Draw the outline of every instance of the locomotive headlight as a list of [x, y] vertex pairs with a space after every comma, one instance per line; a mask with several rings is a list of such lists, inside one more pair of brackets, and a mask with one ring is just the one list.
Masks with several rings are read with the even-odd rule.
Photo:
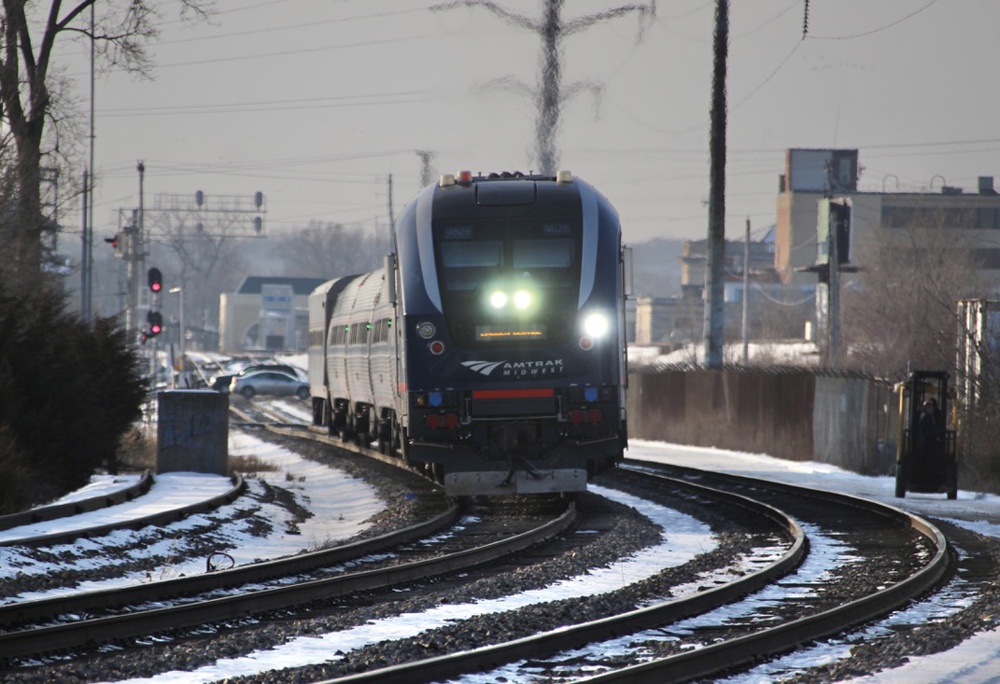
[[593, 338], [600, 338], [607, 334], [610, 326], [607, 318], [604, 314], [598, 313], [590, 313], [585, 318], [583, 324], [583, 329], [586, 335]]
[[514, 295], [514, 304], [517, 309], [524, 310], [531, 306], [532, 302], [532, 296], [530, 292], [526, 290], [517, 290]]
[[497, 309], [501, 309], [506, 305], [508, 298], [505, 292], [501, 291], [496, 291], [491, 294], [489, 299], [491, 306]]
[[416, 329], [419, 336], [424, 339], [430, 339], [435, 335], [436, 329], [433, 323], [426, 321], [417, 324]]

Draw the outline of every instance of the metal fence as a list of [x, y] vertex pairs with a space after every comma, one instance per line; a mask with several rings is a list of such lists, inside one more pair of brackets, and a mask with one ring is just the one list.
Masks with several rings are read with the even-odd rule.
[[893, 388], [886, 383], [858, 375], [798, 369], [773, 369], [769, 372], [750, 369], [663, 369], [630, 374], [627, 395], [630, 437], [700, 446], [707, 446], [765, 454], [796, 461], [816, 460], [866, 474], [887, 474], [893, 472], [898, 416]]

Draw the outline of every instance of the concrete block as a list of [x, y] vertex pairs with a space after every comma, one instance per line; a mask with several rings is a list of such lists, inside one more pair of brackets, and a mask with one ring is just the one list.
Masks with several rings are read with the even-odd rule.
[[157, 473], [184, 471], [226, 475], [228, 466], [228, 416], [229, 400], [228, 395], [210, 390], [169, 390], [158, 393], [157, 462]]

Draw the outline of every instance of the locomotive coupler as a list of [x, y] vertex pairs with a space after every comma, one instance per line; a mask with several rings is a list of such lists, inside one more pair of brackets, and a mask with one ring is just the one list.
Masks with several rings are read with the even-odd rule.
[[536, 430], [533, 424], [524, 422], [499, 425], [494, 428], [492, 434], [492, 442], [508, 460], [509, 468], [506, 476], [499, 486], [504, 487], [509, 486], [519, 468], [535, 479], [541, 479], [546, 476], [534, 467], [532, 463], [523, 456], [523, 452], [536, 441]]

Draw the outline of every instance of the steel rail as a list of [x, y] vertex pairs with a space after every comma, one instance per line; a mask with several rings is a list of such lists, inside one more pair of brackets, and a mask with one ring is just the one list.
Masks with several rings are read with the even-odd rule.
[[[922, 568], [911, 576], [884, 589], [840, 606], [738, 638], [672, 656], [578, 680], [595, 684], [617, 682], [662, 684], [687, 681], [724, 672], [794, 649], [804, 643], [828, 637], [886, 613], [934, 587], [948, 572], [951, 561], [946, 539], [939, 529], [923, 518], [893, 506], [846, 494], [820, 491], [773, 481], [734, 475], [727, 477], [744, 483], [790, 491], [808, 491], [810, 496], [831, 500], [837, 500], [893, 518], [922, 535], [933, 545], [935, 553]], [[675, 468], [692, 473], [702, 472], [689, 468]]]
[[0, 516], [0, 530], [6, 530], [16, 527], [49, 521], [105, 508], [125, 502], [147, 493], [153, 483], [153, 477], [150, 471], [146, 470], [137, 482], [127, 487], [112, 492], [62, 504], [54, 504]]
[[702, 613], [734, 601], [771, 583], [793, 571], [801, 563], [808, 551], [807, 539], [801, 527], [792, 519], [774, 507], [741, 495], [714, 489], [687, 481], [664, 478], [669, 486], [739, 506], [774, 523], [791, 541], [790, 547], [780, 558], [767, 566], [731, 582], [696, 594], [680, 597], [612, 617], [565, 627], [541, 634], [461, 652], [322, 681], [315, 684], [353, 684], [377, 682], [381, 684], [424, 684], [429, 682], [442, 681], [468, 673], [487, 671], [518, 660], [539, 657], [581, 647], [587, 644], [654, 627]]
[[46, 534], [0, 541], [0, 546], [47, 546], [71, 542], [80, 538], [94, 538], [106, 535], [114, 531], [127, 529], [136, 530], [153, 525], [165, 525], [195, 514], [213, 510], [238, 498], [246, 488], [246, 482], [238, 472], [231, 476], [232, 488], [223, 493], [183, 507], [167, 510], [141, 517], [122, 521]]
[[419, 469], [413, 467], [400, 457], [382, 453], [374, 449], [351, 442], [344, 441], [340, 438], [329, 435], [326, 429], [316, 426], [303, 424], [299, 425], [286, 422], [286, 417], [280, 415], [268, 407], [255, 403], [253, 408], [274, 418], [276, 423], [267, 423], [258, 421], [241, 409], [230, 405], [230, 411], [243, 420], [245, 425], [252, 425], [280, 435], [295, 437], [321, 443], [359, 455], [379, 461], [416, 475], [435, 487], [440, 488], [440, 485], [424, 475]]
[[535, 528], [509, 538], [451, 554], [383, 569], [360, 572], [254, 592], [196, 602], [184, 605], [0, 634], [0, 652], [6, 658], [44, 655], [164, 631], [241, 618], [247, 615], [334, 598], [361, 591], [385, 588], [394, 584], [416, 581], [493, 561], [538, 544], [563, 532], [576, 520], [576, 506], [571, 502], [560, 516]]
[[82, 613], [97, 609], [106, 609], [188, 595], [269, 580], [281, 576], [292, 575], [343, 562], [378, 552], [434, 534], [453, 524], [459, 517], [460, 507], [454, 504], [444, 512], [428, 520], [374, 537], [323, 549], [217, 571], [153, 582], [8, 604], [0, 605], [0, 627], [7, 628], [63, 614]]

